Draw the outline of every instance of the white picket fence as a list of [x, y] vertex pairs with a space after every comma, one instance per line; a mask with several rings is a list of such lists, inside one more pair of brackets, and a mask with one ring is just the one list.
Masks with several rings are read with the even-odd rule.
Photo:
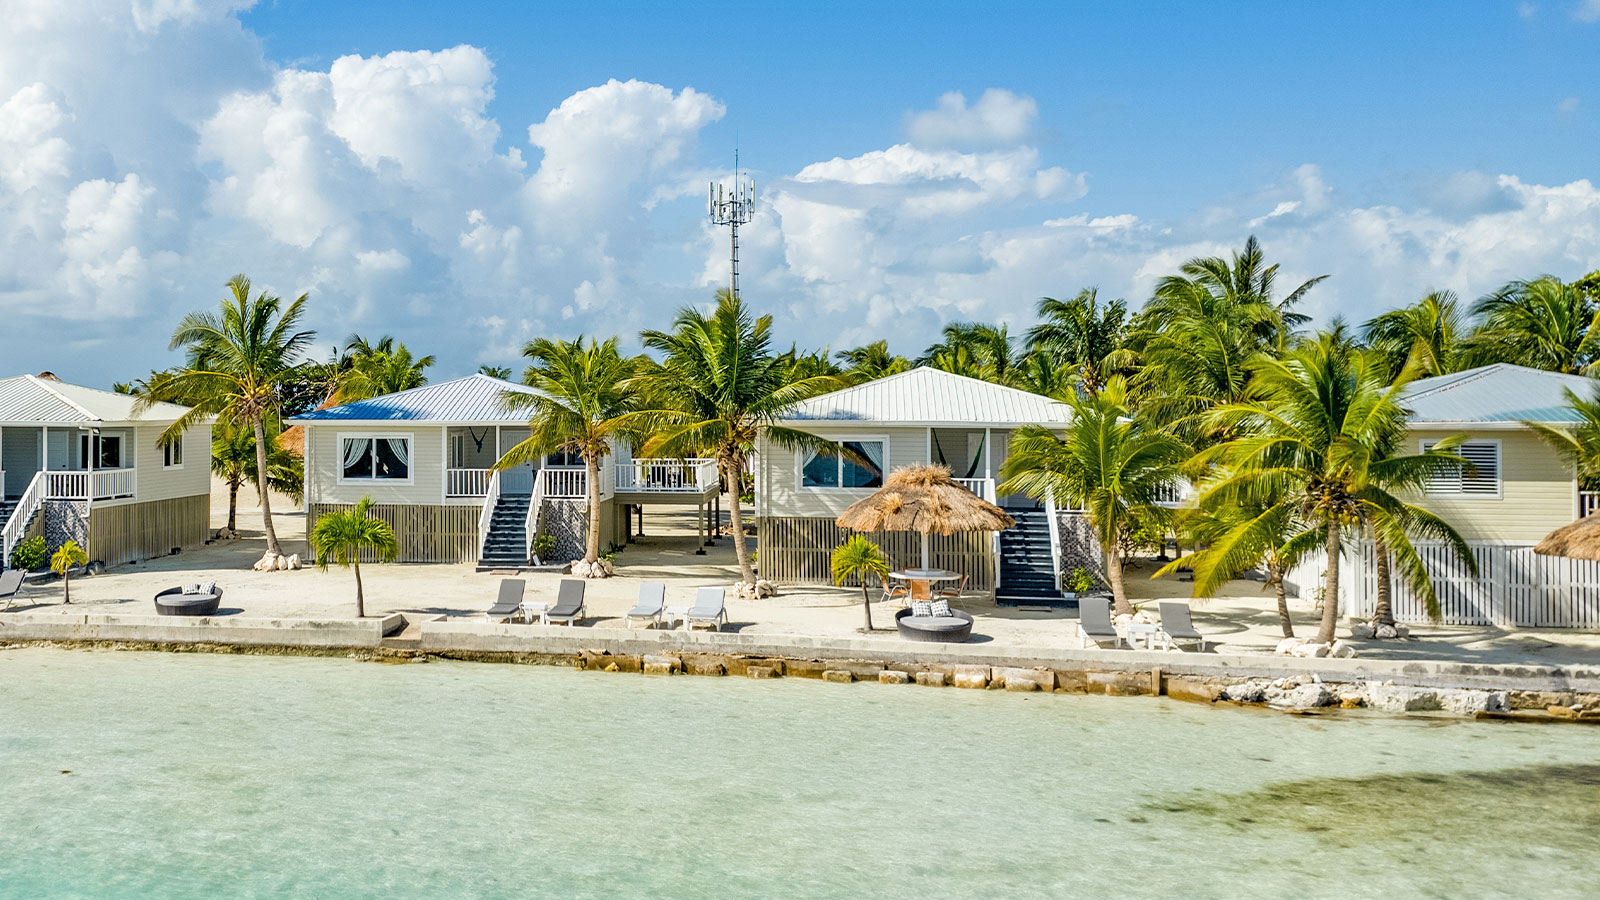
[[[1417, 548], [1428, 569], [1441, 606], [1441, 624], [1600, 630], [1600, 562], [1533, 554], [1531, 544], [1468, 542], [1478, 568], [1475, 576], [1446, 544], [1417, 544]], [[1377, 588], [1376, 554], [1372, 542], [1363, 540], [1357, 547], [1347, 548], [1341, 559], [1339, 607], [1342, 615], [1366, 617], [1374, 613]], [[1423, 601], [1395, 573], [1393, 577], [1392, 601], [1395, 618], [1406, 623], [1430, 623]], [[1288, 579], [1303, 597], [1313, 596], [1322, 583], [1326, 562], [1322, 554], [1313, 554], [1290, 572]]]

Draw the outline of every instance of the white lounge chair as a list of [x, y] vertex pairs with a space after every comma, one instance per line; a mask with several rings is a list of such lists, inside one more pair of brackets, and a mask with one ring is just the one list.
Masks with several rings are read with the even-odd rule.
[[695, 605], [686, 613], [684, 627], [688, 631], [698, 624], [710, 626], [720, 631], [726, 623], [725, 600], [725, 589], [718, 587], [703, 587], [697, 590]]
[[625, 625], [630, 628], [636, 619], [645, 622], [648, 628], [659, 625], [662, 620], [666, 587], [664, 583], [646, 583], [641, 585], [636, 605], [625, 614]]

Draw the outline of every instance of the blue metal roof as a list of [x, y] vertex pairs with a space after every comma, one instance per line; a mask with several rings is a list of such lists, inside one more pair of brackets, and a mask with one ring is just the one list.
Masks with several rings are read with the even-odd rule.
[[414, 389], [309, 412], [293, 417], [290, 421], [310, 423], [335, 422], [432, 422], [465, 424], [477, 423], [527, 422], [527, 411], [512, 412], [502, 408], [501, 397], [508, 391], [526, 394], [538, 393], [531, 388], [485, 375], [480, 373], [454, 380], [425, 385]]
[[1415, 381], [1403, 391], [1402, 403], [1411, 411], [1410, 421], [1413, 425], [1425, 423], [1506, 423], [1529, 421], [1553, 424], [1578, 422], [1578, 416], [1567, 404], [1565, 388], [1584, 398], [1592, 398], [1600, 380], [1501, 363]]

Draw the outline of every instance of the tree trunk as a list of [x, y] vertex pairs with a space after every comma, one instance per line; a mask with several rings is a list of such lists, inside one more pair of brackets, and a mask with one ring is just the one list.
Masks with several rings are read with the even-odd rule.
[[1119, 553], [1115, 549], [1105, 551], [1105, 556], [1108, 580], [1113, 594], [1113, 615], [1133, 614], [1134, 610], [1127, 598], [1123, 580], [1122, 561]]
[[1327, 552], [1327, 570], [1323, 593], [1323, 616], [1314, 643], [1329, 644], [1334, 640], [1338, 617], [1341, 537], [1340, 532], [1340, 523], [1335, 519], [1328, 523]]
[[600, 469], [598, 460], [585, 454], [584, 458], [587, 476], [586, 492], [587, 496], [588, 518], [586, 533], [586, 545], [584, 562], [592, 564], [599, 560], [600, 546]]
[[255, 449], [257, 460], [257, 483], [268, 553], [277, 556], [284, 556], [276, 534], [272, 518], [267, 477], [268, 473], [267, 462], [266, 436], [262, 417], [256, 416], [252, 423], [256, 445]]
[[227, 527], [230, 533], [235, 533], [237, 530], [236, 520], [237, 500], [241, 479], [230, 479], [229, 484], [229, 509], [227, 523]]
[[730, 524], [733, 535], [736, 554], [743, 582], [747, 585], [753, 586], [756, 581], [756, 573], [750, 560], [743, 527], [743, 514], [740, 493], [742, 489], [743, 462], [741, 458], [734, 456], [725, 460], [722, 464], [723, 474], [728, 483]]
[[358, 556], [352, 559], [357, 591], [356, 597], [357, 615], [358, 618], [364, 618], [364, 597], [362, 580], [359, 565], [359, 561]]
[[64, 570], [62, 574], [64, 597], [64, 604], [70, 604], [70, 575]]
[[1386, 544], [1380, 541], [1375, 541], [1376, 581], [1376, 598], [1374, 615], [1372, 621], [1373, 625], [1393, 625], [1395, 621], [1392, 612], [1392, 589], [1391, 558]]
[[865, 615], [865, 630], [870, 633], [873, 629], [870, 607], [870, 595], [864, 576], [862, 580], [863, 596], [864, 600], [863, 607]]
[[1285, 638], [1294, 638], [1293, 628], [1288, 609], [1283, 569], [1276, 563], [1269, 563], [1269, 580], [1275, 590], [1278, 614], [1282, 633]]

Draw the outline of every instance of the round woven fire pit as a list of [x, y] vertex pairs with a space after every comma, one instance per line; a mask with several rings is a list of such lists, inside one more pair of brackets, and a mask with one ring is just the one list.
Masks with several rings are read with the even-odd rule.
[[897, 630], [902, 638], [913, 641], [961, 643], [970, 640], [974, 619], [968, 612], [952, 609], [950, 616], [928, 617], [912, 616], [910, 607], [899, 611], [895, 615]]
[[217, 612], [223, 592], [220, 588], [211, 593], [184, 593], [182, 588], [175, 587], [163, 591], [155, 595], [154, 601], [158, 615], [179, 616], [206, 616], [213, 615]]

